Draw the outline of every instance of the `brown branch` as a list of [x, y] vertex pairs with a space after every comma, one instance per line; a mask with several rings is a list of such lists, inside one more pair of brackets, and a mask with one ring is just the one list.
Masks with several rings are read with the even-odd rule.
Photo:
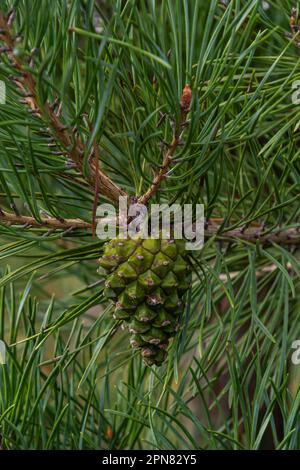
[[189, 111], [191, 100], [191, 87], [187, 84], [183, 90], [180, 103], [181, 109], [181, 113], [180, 122], [178, 126], [174, 125], [173, 136], [171, 143], [168, 146], [163, 156], [163, 160], [159, 170], [156, 174], [151, 185], [147, 191], [139, 198], [138, 203], [146, 205], [149, 200], [153, 196], [160, 186], [168, 170], [171, 160], [171, 158], [174, 154], [177, 148], [180, 143], [180, 133], [183, 129], [186, 124], [187, 115]]
[[[25, 66], [21, 58], [18, 54], [18, 44], [12, 32], [11, 25], [13, 13], [11, 12], [6, 18], [0, 10], [0, 39], [7, 45], [2, 51], [8, 54], [11, 64], [18, 75], [10, 78], [23, 94], [25, 103], [30, 107], [30, 111], [35, 115], [46, 120], [56, 139], [67, 152], [69, 157], [78, 171], [83, 175], [83, 164], [84, 144], [79, 137], [75, 137], [65, 125], [61, 121], [59, 117], [59, 112], [54, 111], [55, 106], [47, 102], [40, 106], [36, 91], [36, 81], [34, 75], [28, 71], [28, 66]], [[96, 179], [99, 182], [101, 193], [115, 203], [119, 202], [119, 196], [126, 196], [126, 192], [118, 186], [92, 161], [90, 165], [91, 171], [88, 181], [94, 188]]]
[[59, 220], [55, 218], [49, 217], [42, 217], [41, 222], [36, 220], [34, 217], [28, 216], [17, 215], [17, 214], [7, 212], [0, 209], [0, 223], [4, 223], [10, 225], [23, 225], [29, 228], [34, 227], [45, 227], [56, 230], [57, 229], [67, 230], [70, 229], [88, 229], [92, 227], [92, 224], [77, 218], [73, 219], [69, 219]]
[[246, 241], [250, 243], [254, 243], [258, 242], [263, 245], [268, 245], [274, 243], [279, 244], [296, 245], [300, 244], [300, 228], [294, 228], [275, 230], [271, 232], [267, 232], [257, 225], [252, 225], [246, 228], [220, 231], [221, 223], [214, 223], [213, 218], [207, 225], [205, 231], [205, 237], [210, 237], [215, 236], [220, 239], [221, 238], [225, 240], [235, 241], [239, 240]]
[[147, 203], [159, 187], [166, 173], [167, 173], [171, 158], [175, 151], [178, 145], [178, 138], [174, 135], [171, 143], [168, 147], [163, 157], [163, 161], [159, 171], [155, 176], [151, 185], [145, 194], [140, 197], [138, 201], [141, 204], [147, 204]]
[[[207, 225], [205, 231], [205, 238], [207, 239], [213, 236], [228, 242], [234, 242], [239, 240], [254, 243], [258, 242], [264, 245], [269, 245], [273, 243], [287, 245], [300, 245], [300, 228], [293, 228], [277, 230], [269, 233], [262, 231], [260, 227], [254, 224], [246, 229], [236, 229], [223, 232], [220, 230], [222, 219], [211, 219]], [[92, 224], [77, 218], [60, 220], [50, 217], [42, 217], [40, 222], [33, 217], [14, 214], [0, 209], [0, 223], [11, 225], [21, 225], [29, 228], [34, 227], [44, 227], [55, 230], [59, 229], [64, 231], [70, 229], [92, 229]]]

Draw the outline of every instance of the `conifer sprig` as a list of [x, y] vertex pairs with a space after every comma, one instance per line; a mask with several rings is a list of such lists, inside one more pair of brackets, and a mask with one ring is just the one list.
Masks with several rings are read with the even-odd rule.
[[[83, 174], [84, 143], [76, 133], [76, 129], [71, 129], [61, 121], [60, 111], [61, 107], [58, 101], [51, 103], [47, 101], [40, 103], [36, 91], [36, 80], [33, 73], [35, 50], [31, 51], [29, 64], [24, 64], [23, 60], [20, 53], [22, 47], [21, 38], [15, 37], [12, 28], [15, 11], [11, 10], [6, 17], [0, 10], [0, 39], [6, 46], [2, 49], [2, 53], [7, 53], [13, 69], [15, 70], [16, 76], [9, 77], [12, 81], [19, 89], [24, 97], [24, 103], [30, 107], [30, 111], [42, 120], [45, 126], [47, 132], [53, 135], [57, 146], [61, 148], [61, 154], [64, 154], [78, 171]], [[117, 204], [120, 196], [127, 194], [120, 188], [98, 167], [94, 153], [93, 151], [89, 158], [90, 174], [88, 180], [94, 188], [96, 179], [102, 194]]]

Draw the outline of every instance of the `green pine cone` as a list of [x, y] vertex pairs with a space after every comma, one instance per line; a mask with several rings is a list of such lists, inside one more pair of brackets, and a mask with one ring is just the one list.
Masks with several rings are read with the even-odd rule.
[[155, 365], [161, 365], [166, 358], [169, 338], [174, 337], [178, 329], [179, 323], [179, 318], [184, 306], [183, 297], [189, 286], [189, 267], [187, 263], [185, 249], [183, 240], [132, 239], [124, 239], [116, 238], [106, 243], [103, 255], [99, 261], [101, 270], [106, 276], [104, 295], [115, 303], [116, 307], [113, 315], [115, 319], [124, 321], [131, 335], [130, 344], [135, 349], [139, 349], [145, 363], [150, 366]]

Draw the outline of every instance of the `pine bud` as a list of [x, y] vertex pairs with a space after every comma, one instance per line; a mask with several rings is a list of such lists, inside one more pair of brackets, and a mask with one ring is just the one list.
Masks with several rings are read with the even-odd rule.
[[186, 84], [183, 90], [181, 97], [180, 106], [181, 106], [181, 110], [183, 114], [187, 114], [189, 112], [192, 95], [192, 92], [190, 87], [189, 84]]

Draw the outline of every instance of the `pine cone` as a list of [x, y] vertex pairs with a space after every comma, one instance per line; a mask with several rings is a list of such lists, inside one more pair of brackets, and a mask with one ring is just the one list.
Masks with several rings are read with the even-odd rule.
[[178, 321], [183, 308], [183, 297], [189, 286], [188, 277], [189, 267], [186, 260], [185, 244], [183, 240], [147, 239], [124, 239], [116, 238], [105, 244], [104, 254], [99, 260], [102, 271], [107, 277], [105, 284], [104, 295], [115, 303], [114, 318], [125, 322], [131, 335], [130, 343], [133, 348], [139, 349], [146, 365], [161, 365], [167, 356], [167, 350], [169, 343], [169, 338], [175, 335], [179, 325]]

